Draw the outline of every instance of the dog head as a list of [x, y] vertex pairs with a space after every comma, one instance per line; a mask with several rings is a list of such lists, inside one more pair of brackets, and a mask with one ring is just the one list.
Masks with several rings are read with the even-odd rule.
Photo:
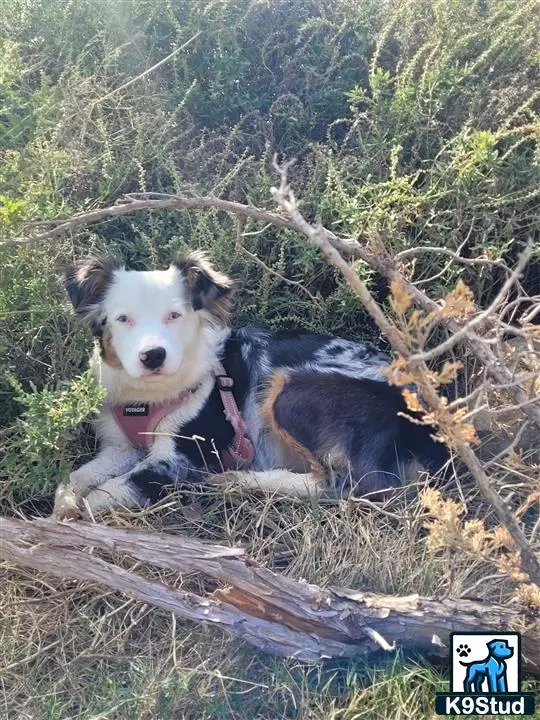
[[224, 327], [228, 316], [232, 285], [230, 278], [216, 271], [201, 253], [193, 253], [188, 256], [175, 259], [167, 270], [142, 271], [127, 270], [118, 260], [103, 258], [92, 258], [77, 262], [63, 270], [63, 281], [76, 314], [89, 322], [95, 336], [99, 339], [102, 361], [111, 368], [122, 370], [133, 379], [159, 383], [161, 379], [175, 374], [190, 357], [203, 327]]
[[496, 639], [491, 641], [487, 644], [491, 655], [495, 658], [500, 660], [505, 659], [512, 657], [513, 653], [513, 648], [509, 647], [506, 640], [498, 640]]

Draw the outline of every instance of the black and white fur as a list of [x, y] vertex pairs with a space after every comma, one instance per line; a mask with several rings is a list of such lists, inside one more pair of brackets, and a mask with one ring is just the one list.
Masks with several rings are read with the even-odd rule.
[[[212, 372], [212, 365], [219, 359], [234, 382], [233, 393], [256, 451], [252, 469], [233, 473], [237, 482], [248, 487], [297, 495], [316, 493], [332, 488], [342, 494], [371, 494], [399, 485], [415, 461], [434, 471], [448, 458], [444, 446], [433, 439], [434, 429], [414, 423], [400, 415], [407, 412], [399, 389], [388, 385], [380, 371], [389, 364], [389, 358], [356, 342], [304, 332], [274, 332], [253, 328], [230, 329], [227, 323], [232, 280], [216, 271], [199, 253], [175, 260], [168, 270], [128, 271], [115, 261], [94, 258], [76, 263], [64, 270], [64, 282], [76, 313], [90, 323], [97, 341], [90, 365], [108, 395], [95, 425], [100, 447], [97, 457], [71, 474], [67, 486], [79, 505], [94, 513], [114, 506], [132, 506], [157, 499], [167, 485], [203, 481], [209, 474], [222, 472], [219, 456], [231, 443], [234, 430], [226, 418]], [[163, 403], [188, 389], [194, 390], [185, 404], [160, 422], [150, 452], [132, 447], [113, 419], [111, 407], [128, 402]]]

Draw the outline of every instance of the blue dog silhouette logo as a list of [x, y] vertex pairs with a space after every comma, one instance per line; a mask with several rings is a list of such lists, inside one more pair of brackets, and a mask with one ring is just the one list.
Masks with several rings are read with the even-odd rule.
[[461, 658], [470, 655], [470, 648], [464, 643], [455, 648], [459, 658], [459, 663], [466, 668], [463, 684], [464, 692], [469, 693], [482, 693], [485, 681], [487, 681], [487, 693], [503, 693], [508, 692], [507, 665], [505, 661], [513, 656], [514, 650], [508, 643], [507, 639], [494, 639], [486, 644], [487, 650], [487, 657], [481, 661], [464, 662]]
[[495, 633], [486, 633], [481, 631], [457, 632], [450, 633], [449, 654], [450, 685], [449, 692], [436, 692], [435, 713], [444, 716], [529, 716], [534, 714], [535, 698], [533, 693], [521, 691], [521, 637], [519, 633], [502, 631]]

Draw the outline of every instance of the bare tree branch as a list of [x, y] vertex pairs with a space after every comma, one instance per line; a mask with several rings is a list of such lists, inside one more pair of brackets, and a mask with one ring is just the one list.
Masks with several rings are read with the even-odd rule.
[[429, 254], [442, 255], [449, 257], [457, 262], [465, 265], [478, 266], [485, 266], [501, 268], [505, 272], [509, 271], [506, 265], [501, 259], [493, 260], [481, 257], [471, 258], [466, 258], [453, 251], [446, 247], [426, 246], [417, 246], [419, 247], [408, 248], [399, 252], [394, 256], [394, 260], [397, 262], [410, 258], [414, 258], [427, 253]]
[[64, 221], [59, 221], [56, 226], [40, 234], [6, 241], [0, 244], [0, 247], [8, 248], [29, 245], [59, 236], [67, 232], [105, 220], [144, 210], [155, 211], [197, 209], [213, 209], [271, 224], [275, 226], [295, 229], [293, 224], [287, 219], [275, 213], [259, 209], [254, 206], [233, 202], [210, 196], [195, 196], [191, 197], [172, 195], [167, 196], [151, 193], [129, 194], [127, 202], [108, 207], [76, 214]]
[[[431, 375], [425, 361], [426, 354], [413, 354], [398, 328], [382, 311], [365, 284], [359, 277], [352, 266], [341, 255], [332, 244], [321, 226], [313, 226], [308, 223], [300, 212], [293, 192], [287, 182], [287, 173], [291, 163], [286, 163], [280, 167], [274, 158], [274, 165], [280, 176], [280, 187], [271, 189], [274, 200], [289, 216], [300, 232], [304, 234], [311, 243], [319, 248], [327, 261], [341, 272], [393, 347], [409, 363], [409, 367], [419, 371], [415, 381], [436, 422], [451, 440], [453, 445], [473, 476], [481, 492], [493, 507], [499, 519], [509, 532], [521, 557], [522, 566], [534, 583], [540, 587], [540, 561], [530, 546], [521, 527], [512, 511], [505, 503], [492, 486], [478, 458], [469, 444], [460, 433], [453, 433], [454, 420], [445, 403], [430, 383], [423, 380]], [[496, 299], [508, 291], [509, 284], [522, 269], [525, 261], [522, 256], [516, 272], [507, 280]], [[526, 260], [531, 255], [524, 253]]]
[[445, 341], [439, 344], [431, 350], [411, 356], [411, 360], [430, 360], [448, 351], [461, 341], [474, 328], [482, 324], [493, 316], [504, 300], [512, 287], [520, 278], [524, 269], [532, 257], [533, 247], [532, 238], [525, 249], [521, 254], [515, 267], [505, 281], [503, 285], [489, 306], [475, 316], [464, 325], [457, 330]]
[[44, 545], [24, 548], [14, 542], [2, 540], [0, 547], [0, 557], [10, 562], [30, 567], [57, 577], [88, 581], [122, 592], [128, 596], [160, 608], [189, 620], [217, 625], [229, 633], [240, 637], [263, 651], [309, 661], [317, 661], [327, 657], [349, 657], [355, 654], [355, 648], [329, 638], [312, 637], [281, 624], [251, 616], [233, 605], [206, 598], [153, 581], [79, 550], [50, 548]]

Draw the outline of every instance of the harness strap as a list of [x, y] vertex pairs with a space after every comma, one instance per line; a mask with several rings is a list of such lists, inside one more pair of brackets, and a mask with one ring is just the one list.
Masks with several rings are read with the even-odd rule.
[[[182, 407], [191, 396], [199, 387], [185, 391], [173, 400], [158, 404], [143, 404], [121, 405], [113, 407], [113, 416], [117, 424], [132, 445], [149, 449], [154, 441], [156, 428], [165, 417]], [[255, 451], [248, 434], [247, 427], [239, 410], [232, 391], [235, 382], [226, 372], [222, 364], [218, 362], [214, 366], [212, 370], [223, 406], [225, 417], [232, 426], [234, 431], [234, 436], [231, 446], [226, 450], [220, 453], [222, 464], [225, 470], [248, 468], [253, 462]]]
[[231, 424], [235, 433], [232, 444], [228, 449], [221, 454], [222, 464], [226, 470], [249, 467], [253, 462], [255, 451], [248, 434], [247, 427], [239, 410], [232, 391], [234, 380], [226, 372], [222, 364], [217, 362], [213, 368], [216, 383], [223, 405], [225, 417]]

